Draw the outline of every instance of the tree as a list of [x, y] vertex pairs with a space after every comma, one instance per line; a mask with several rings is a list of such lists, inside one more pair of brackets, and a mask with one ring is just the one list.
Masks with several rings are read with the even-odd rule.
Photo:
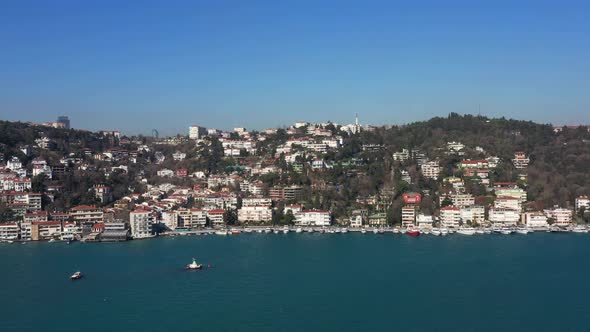
[[46, 188], [45, 182], [47, 178], [45, 174], [41, 173], [34, 177], [33, 178], [31, 182], [31, 188], [32, 192], [41, 193], [45, 192]]
[[226, 209], [223, 215], [223, 219], [226, 225], [236, 225], [238, 221], [237, 216], [237, 212], [236, 214], [235, 210], [230, 209]]

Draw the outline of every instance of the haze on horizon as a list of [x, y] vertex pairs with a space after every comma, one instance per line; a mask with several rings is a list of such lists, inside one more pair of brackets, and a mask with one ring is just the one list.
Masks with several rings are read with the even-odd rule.
[[386, 1], [114, 1], [3, 1], [0, 5], [0, 119], [41, 122], [52, 121], [59, 115], [69, 115], [74, 129], [117, 129], [127, 133], [149, 133], [153, 127], [166, 135], [186, 133], [189, 125], [196, 124], [211, 128], [225, 129], [242, 126], [252, 130], [289, 125], [296, 121], [351, 123], [357, 111], [363, 124], [395, 124], [417, 121], [454, 112], [521, 119], [558, 124], [590, 124], [590, 103], [586, 93], [590, 82], [589, 4], [582, 1], [490, 1], [486, 2], [421, 0], [403, 4]]

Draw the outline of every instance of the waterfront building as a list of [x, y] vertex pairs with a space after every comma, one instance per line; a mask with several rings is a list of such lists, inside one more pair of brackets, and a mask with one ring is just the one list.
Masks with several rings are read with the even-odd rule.
[[551, 209], [545, 209], [544, 212], [547, 217], [554, 219], [554, 225], [564, 227], [571, 225], [573, 215], [573, 211], [565, 208], [555, 207]]
[[147, 238], [152, 236], [152, 228], [153, 220], [151, 211], [139, 210], [134, 211], [130, 212], [130, 216], [131, 236], [135, 239]]
[[19, 238], [20, 236], [20, 228], [18, 223], [14, 222], [10, 222], [8, 223], [0, 223], [0, 240], [15, 240]]
[[402, 221], [402, 227], [407, 227], [411, 225], [414, 225], [416, 216], [416, 210], [415, 206], [409, 205], [405, 205], [407, 206], [402, 207], [402, 213], [401, 217]]
[[526, 212], [521, 215], [521, 222], [529, 227], [533, 228], [540, 227], [545, 227], [549, 226], [547, 222], [547, 217], [544, 213], [540, 212]]
[[210, 221], [212, 226], [215, 227], [222, 227], [224, 224], [224, 216], [225, 210], [221, 209], [212, 209], [214, 210], [210, 210], [206, 211], [207, 217]]
[[456, 228], [459, 227], [460, 220], [461, 216], [459, 208], [454, 206], [448, 206], [440, 209], [440, 220], [441, 226], [446, 227], [452, 227]]
[[385, 212], [378, 212], [368, 216], [368, 224], [371, 226], [375, 227], [386, 226], [387, 224], [387, 217]]
[[331, 223], [331, 217], [329, 211], [315, 210], [303, 210], [295, 214], [295, 224], [303, 226], [329, 226]]
[[416, 216], [416, 224], [421, 228], [431, 228], [433, 223], [433, 217], [430, 215], [426, 215], [421, 213]]
[[485, 206], [473, 205], [472, 206], [466, 207], [460, 209], [460, 218], [463, 223], [476, 223], [481, 225], [485, 220]]
[[497, 208], [495, 207], [490, 209], [489, 214], [489, 219], [492, 223], [512, 226], [516, 225], [520, 219], [520, 214], [519, 210], [510, 209], [504, 208]]

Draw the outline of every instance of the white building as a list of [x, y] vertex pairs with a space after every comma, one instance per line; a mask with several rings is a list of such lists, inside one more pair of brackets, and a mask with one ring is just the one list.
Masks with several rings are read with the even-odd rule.
[[529, 159], [524, 152], [520, 151], [519, 152], [515, 152], [513, 162], [515, 168], [520, 169], [526, 169], [530, 161]]
[[485, 220], [485, 209], [483, 206], [473, 205], [473, 206], [461, 208], [460, 215], [461, 216], [461, 220], [465, 223], [471, 222], [472, 223], [482, 224]]
[[519, 222], [520, 218], [520, 212], [517, 210], [502, 208], [491, 208], [489, 212], [489, 221], [495, 224], [511, 225], [515, 225]]
[[589, 211], [590, 209], [590, 197], [588, 196], [580, 196], [575, 199], [575, 210], [578, 211], [583, 207], [584, 209], [585, 207], [585, 211]]
[[541, 212], [526, 212], [521, 215], [521, 219], [522, 223], [532, 228], [542, 227], [546, 227], [549, 226], [547, 222], [547, 216]]
[[131, 235], [134, 239], [138, 239], [151, 237], [153, 219], [150, 211], [138, 210], [130, 212], [130, 217]]
[[521, 203], [519, 199], [514, 197], [508, 196], [498, 196], [494, 202], [494, 207], [515, 210], [521, 211]]
[[402, 222], [402, 226], [405, 227], [412, 225], [414, 225], [416, 216], [416, 210], [414, 206], [408, 205], [403, 207], [402, 206], [401, 216]]
[[562, 208], [556, 208], [558, 207], [551, 209], [545, 209], [544, 211], [545, 215], [549, 218], [553, 218], [555, 221], [554, 225], [558, 226], [562, 226], [563, 227], [568, 226], [572, 223], [573, 211], [568, 209]]
[[244, 206], [238, 210], [238, 222], [268, 222], [272, 220], [272, 209], [267, 206], [259, 205], [261, 206]]
[[157, 171], [157, 176], [162, 177], [174, 177], [175, 173], [175, 172], [169, 169], [164, 169]]
[[440, 166], [438, 161], [430, 161], [425, 163], [421, 166], [421, 170], [424, 177], [433, 179], [437, 179], [439, 175], [441, 170], [441, 166]]
[[416, 224], [421, 228], [428, 228], [432, 227], [433, 219], [431, 215], [419, 214], [418, 214], [416, 218]]
[[451, 196], [450, 198], [454, 206], [456, 206], [460, 208], [470, 206], [474, 204], [475, 202], [474, 196], [470, 194], [466, 193], [467, 194], [461, 194], [457, 193], [452, 195]]
[[15, 223], [0, 223], [0, 240], [14, 240], [19, 238], [20, 236], [20, 228], [18, 224], [19, 223], [13, 222]]
[[452, 206], [448, 206], [440, 209], [440, 218], [441, 226], [446, 227], [455, 227], [455, 228], [459, 227], [460, 217], [461, 219], [460, 209], [457, 207]]
[[329, 211], [314, 210], [303, 210], [295, 214], [296, 220], [295, 219], [296, 224], [300, 225], [309, 226], [329, 226], [331, 223], [331, 217]]
[[[182, 209], [180, 210], [174, 211], [177, 216], [177, 223], [175, 227], [188, 228], [190, 229], [195, 228], [201, 228], [206, 226], [207, 213], [205, 211], [198, 209]], [[163, 218], [164, 220], [164, 213]]]
[[207, 135], [207, 131], [206, 128], [195, 125], [189, 127], [189, 138], [192, 139], [200, 139], [206, 135]]
[[519, 199], [520, 203], [523, 203], [527, 201], [527, 195], [526, 191], [522, 189], [517, 187], [512, 187], [514, 188], [501, 188], [495, 189], [495, 193], [497, 197], [513, 197]]

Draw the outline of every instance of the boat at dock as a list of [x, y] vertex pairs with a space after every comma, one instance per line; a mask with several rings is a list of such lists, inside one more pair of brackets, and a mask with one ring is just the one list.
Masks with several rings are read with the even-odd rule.
[[410, 227], [406, 229], [405, 234], [411, 236], [416, 237], [420, 235], [420, 230], [416, 228], [414, 228]]
[[467, 235], [474, 235], [476, 231], [475, 230], [474, 228], [468, 227], [460, 227], [457, 231], [458, 234]]
[[516, 233], [525, 235], [529, 233], [529, 230], [523, 227], [520, 227], [516, 229]]
[[301, 227], [297, 227], [299, 228], [296, 228], [295, 232], [298, 233], [302, 233], [302, 231], [303, 231]]
[[342, 228], [341, 231], [341, 233], [348, 233], [348, 229], [346, 228]]
[[224, 235], [222, 236], [228, 235], [228, 232], [225, 230], [219, 230], [214, 232], [216, 233], [214, 234], [219, 235]]
[[431, 234], [435, 236], [440, 236], [441, 234], [441, 230], [437, 228], [433, 228], [431, 231]]

